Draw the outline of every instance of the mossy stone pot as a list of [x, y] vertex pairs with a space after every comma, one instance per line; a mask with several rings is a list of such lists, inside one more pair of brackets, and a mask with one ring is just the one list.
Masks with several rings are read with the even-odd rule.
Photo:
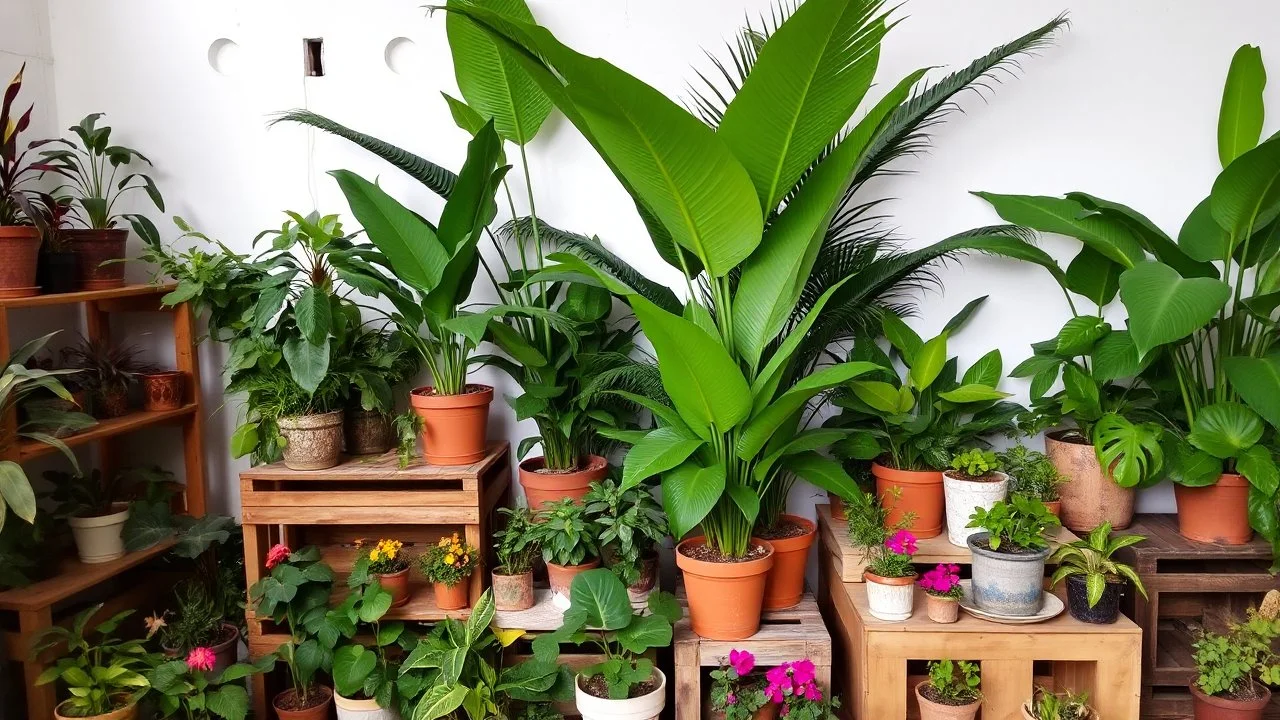
[[1042, 602], [1045, 562], [1051, 551], [1049, 547], [1035, 552], [1013, 553], [992, 550], [985, 546], [989, 536], [986, 531], [969, 536], [966, 542], [972, 554], [972, 599], [978, 608], [994, 614], [1021, 617], [1033, 615], [1040, 611]]
[[283, 450], [283, 461], [289, 469], [306, 471], [321, 470], [336, 466], [340, 462], [343, 443], [343, 411], [339, 410], [328, 413], [279, 418], [276, 423], [287, 442]]

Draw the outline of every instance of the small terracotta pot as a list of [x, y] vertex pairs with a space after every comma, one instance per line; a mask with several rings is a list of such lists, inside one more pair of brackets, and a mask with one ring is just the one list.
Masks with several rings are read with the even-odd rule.
[[131, 408], [128, 389], [111, 388], [95, 392], [92, 399], [93, 415], [99, 419], [109, 419], [121, 417], [129, 414]]
[[927, 615], [931, 621], [942, 624], [949, 624], [957, 622], [959, 614], [959, 604], [957, 599], [937, 596], [926, 593], [926, 609]]
[[395, 445], [395, 438], [390, 418], [382, 412], [357, 408], [346, 410], [344, 416], [344, 436], [346, 453], [352, 455], [373, 455], [385, 453]]
[[573, 579], [579, 574], [588, 570], [597, 568], [601, 566], [600, 559], [596, 558], [579, 565], [568, 565], [564, 566], [549, 562], [546, 563], [549, 583], [553, 592], [567, 599], [570, 595], [570, 589]]
[[957, 706], [935, 703], [924, 696], [921, 691], [923, 687], [927, 685], [927, 680], [916, 685], [915, 692], [920, 708], [920, 720], [973, 720], [981, 706], [981, 699], [966, 705]]
[[847, 520], [843, 499], [837, 495], [828, 492], [828, 499], [833, 520]]
[[282, 452], [285, 465], [290, 469], [308, 471], [327, 469], [338, 465], [341, 459], [343, 435], [343, 410], [320, 414], [278, 418], [276, 423], [287, 442]]
[[[136, 720], [139, 715], [137, 703], [133, 703], [125, 707], [103, 714], [89, 717], [87, 720]], [[61, 711], [65, 702], [58, 705], [54, 711], [54, 716], [55, 720], [86, 720], [87, 717], [78, 715], [72, 716], [64, 715]]]
[[504, 575], [494, 572], [491, 573], [495, 607], [498, 611], [522, 611], [533, 607], [535, 601], [533, 579], [533, 572], [528, 572], [516, 575]]
[[453, 585], [438, 582], [432, 583], [437, 607], [442, 610], [459, 610], [467, 608], [470, 603], [469, 597], [470, 575]]
[[379, 579], [381, 587], [392, 594], [392, 607], [399, 607], [407, 603], [410, 597], [409, 578], [410, 567], [394, 573], [384, 574], [374, 574]]
[[328, 687], [316, 685], [312, 687], [311, 692], [324, 700], [308, 708], [297, 710], [287, 710], [280, 707], [281, 698], [294, 695], [294, 690], [290, 689], [278, 694], [273, 700], [273, 707], [279, 720], [327, 720], [333, 700], [332, 690]]
[[1180, 535], [1194, 541], [1227, 545], [1245, 545], [1253, 538], [1253, 531], [1249, 522], [1248, 499], [1250, 483], [1241, 475], [1224, 473], [1214, 485], [1195, 488], [1174, 484]]
[[[803, 596], [808, 553], [816, 535], [816, 527], [814, 523], [804, 518], [784, 513], [780, 519], [803, 526], [806, 530], [805, 534], [799, 536], [767, 540], [774, 548], [774, 563], [767, 576], [763, 608], [767, 610], [773, 610], [793, 607], [799, 604]], [[761, 542], [761, 538], [752, 538], [756, 542]]]
[[890, 622], [900, 622], [908, 620], [913, 614], [914, 606], [916, 575], [898, 577], [884, 577], [864, 570], [868, 602], [868, 611], [876, 618]]
[[85, 229], [68, 229], [60, 231], [61, 238], [78, 257], [79, 287], [84, 290], [101, 290], [122, 287], [124, 283], [125, 265], [121, 262], [108, 262], [127, 258], [126, 247], [129, 231], [124, 229], [89, 230]]
[[577, 471], [561, 473], [545, 473], [537, 471], [545, 467], [545, 458], [541, 456], [527, 459], [519, 464], [519, 478], [525, 494], [528, 507], [537, 512], [543, 505], [567, 498], [572, 498], [579, 505], [589, 490], [590, 483], [604, 479], [608, 474], [608, 463], [605, 458], [591, 454]]
[[39, 231], [35, 227], [21, 226], [0, 226], [0, 299], [8, 299], [35, 296], [41, 292], [36, 280], [41, 237]]
[[141, 375], [141, 382], [144, 398], [144, 409], [151, 412], [177, 410], [184, 404], [185, 394], [186, 374], [180, 371], [163, 371]]
[[1048, 511], [1056, 517], [1061, 518], [1061, 510], [1062, 504], [1061, 500], [1057, 500], [1053, 501], [1042, 501]]
[[415, 388], [410, 395], [411, 408], [423, 419], [422, 439], [425, 459], [431, 464], [441, 466], [469, 465], [483, 459], [487, 453], [487, 421], [494, 390], [491, 386], [471, 384], [466, 386], [467, 392], [459, 395], [436, 395], [430, 386]]
[[1260, 684], [1254, 684], [1264, 692], [1262, 697], [1249, 701], [1238, 701], [1208, 695], [1200, 691], [1193, 679], [1189, 686], [1193, 698], [1192, 705], [1195, 720], [1261, 720], [1264, 712], [1270, 703], [1272, 693], [1268, 688]]
[[747, 561], [718, 563], [699, 560], [684, 554], [687, 547], [705, 544], [705, 537], [699, 536], [684, 540], [677, 545], [675, 554], [677, 565], [683, 572], [687, 595], [690, 621], [694, 632], [704, 638], [727, 641], [742, 640], [755, 634], [759, 629], [767, 577], [774, 563], [775, 552], [771, 543], [753, 539], [755, 545], [764, 547], [768, 552], [765, 556]]
[[1060, 499], [1060, 517], [1063, 525], [1072, 531], [1087, 532], [1107, 521], [1116, 530], [1127, 528], [1133, 519], [1135, 491], [1131, 488], [1122, 488], [1112, 480], [1109, 472], [1104, 472], [1092, 443], [1068, 440], [1064, 430], [1045, 435], [1045, 453], [1065, 480], [1058, 488]]
[[941, 534], [943, 528], [944, 500], [943, 473], [939, 471], [918, 471], [900, 470], [872, 463], [871, 470], [876, 482], [876, 492], [887, 510], [886, 527], [896, 527], [908, 513], [914, 513], [915, 518], [908, 529], [920, 539], [931, 538]]

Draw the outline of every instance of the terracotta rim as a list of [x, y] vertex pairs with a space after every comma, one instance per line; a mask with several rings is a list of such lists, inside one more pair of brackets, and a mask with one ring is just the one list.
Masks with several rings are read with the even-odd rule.
[[545, 466], [545, 456], [527, 458], [519, 463], [520, 479], [522, 486], [545, 491], [559, 491], [586, 485], [591, 480], [601, 479], [607, 475], [608, 467], [608, 460], [598, 455], [588, 455], [586, 466], [570, 472], [542, 473], [536, 472]]
[[1242, 475], [1230, 473], [1222, 473], [1216, 484], [1226, 487], [1238, 488], [1243, 487], [1248, 487], [1249, 483]]
[[1240, 701], [1217, 697], [1203, 693], [1197, 686], [1195, 680], [1189, 683], [1190, 691], [1197, 701], [1214, 707], [1237, 711], [1248, 711], [1265, 709], [1270, 702], [1272, 694], [1269, 688], [1262, 684], [1255, 681], [1254, 685], [1262, 690], [1264, 694], [1261, 698], [1249, 701]]
[[913, 574], [908, 576], [900, 577], [883, 577], [864, 570], [863, 576], [867, 581], [889, 586], [904, 586], [916, 583], [917, 576]]
[[766, 573], [773, 566], [775, 550], [771, 542], [754, 538], [751, 544], [765, 548], [769, 552], [763, 557], [744, 561], [719, 563], [700, 560], [686, 555], [682, 550], [687, 546], [697, 544], [705, 544], [705, 536], [695, 536], [678, 543], [675, 550], [677, 565], [683, 571], [704, 577], [717, 578], [729, 578], [748, 577]]
[[878, 462], [872, 462], [871, 471], [874, 476], [895, 484], [923, 486], [942, 484], [943, 472], [932, 470], [902, 470], [879, 464]]
[[816, 533], [816, 524], [806, 518], [790, 514], [782, 514], [780, 518], [796, 523], [806, 528], [806, 533], [802, 535], [775, 539], [766, 539], [753, 536], [753, 542], [766, 542], [773, 547], [775, 553], [784, 553], [805, 550], [812, 546]]
[[32, 297], [40, 294], [40, 285], [20, 288], [10, 288], [0, 289], [0, 299], [14, 299]]
[[0, 239], [20, 239], [39, 238], [40, 234], [39, 230], [33, 226], [19, 225], [0, 225]]
[[278, 704], [279, 699], [287, 694], [296, 692], [291, 688], [287, 689], [275, 695], [272, 700], [272, 705], [277, 711], [281, 711], [294, 713], [303, 712], [325, 706], [331, 702], [333, 697], [333, 692], [329, 687], [317, 684], [313, 688], [315, 692], [320, 693], [323, 698], [322, 702], [312, 706], [298, 710], [291, 710], [280, 708]]
[[141, 374], [143, 378], [166, 378], [178, 376], [185, 376], [184, 371], [174, 370], [161, 370], [163, 371], [158, 371], [143, 373]]
[[[599, 558], [595, 558], [591, 560], [577, 565], [562, 565], [550, 562], [544, 563], [550, 568], [554, 568], [559, 572], [563, 572], [582, 571], [599, 568], [601, 566], [601, 562]], [[506, 576], [509, 577], [519, 577], [517, 576]]]
[[445, 409], [483, 406], [489, 404], [493, 398], [494, 390], [492, 386], [477, 384], [466, 384], [467, 392], [457, 395], [435, 395], [433, 386], [421, 386], [413, 389], [410, 393], [410, 403], [412, 407], [424, 409]]

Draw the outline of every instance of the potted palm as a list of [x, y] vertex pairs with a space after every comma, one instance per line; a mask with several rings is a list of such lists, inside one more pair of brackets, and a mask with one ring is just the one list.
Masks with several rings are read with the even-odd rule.
[[542, 556], [547, 566], [550, 585], [557, 603], [564, 607], [568, 605], [572, 583], [577, 575], [600, 566], [599, 529], [582, 505], [575, 503], [572, 498], [564, 498], [545, 506], [536, 514], [534, 523], [529, 530], [530, 538], [542, 548]]
[[156, 370], [154, 365], [140, 361], [141, 349], [135, 345], [113, 344], [100, 340], [81, 339], [78, 345], [62, 349], [63, 366], [76, 371], [77, 380], [89, 391], [94, 415], [101, 419], [117, 418], [128, 414], [132, 408], [131, 389], [137, 385], [140, 377]]
[[99, 604], [79, 613], [70, 627], [55, 626], [38, 635], [32, 647], [33, 658], [56, 648], [65, 648], [65, 654], [36, 678], [36, 686], [61, 680], [70, 690], [72, 696], [53, 709], [56, 720], [67, 720], [71, 718], [91, 718], [95, 720], [133, 720], [139, 717], [138, 702], [149, 691], [149, 683], [145, 674], [148, 656], [141, 639], [121, 640], [116, 637], [117, 628], [134, 612], [128, 609], [89, 627], [104, 605]]
[[1069, 612], [1079, 620], [1092, 623], [1112, 623], [1118, 618], [1120, 599], [1127, 581], [1146, 597], [1146, 592], [1141, 580], [1132, 567], [1114, 560], [1112, 556], [1117, 550], [1145, 541], [1145, 536], [1129, 535], [1111, 536], [1111, 527], [1105, 523], [1089, 532], [1086, 538], [1062, 545], [1049, 559], [1059, 566], [1052, 576], [1052, 585], [1066, 580]]
[[494, 551], [498, 563], [492, 572], [493, 593], [497, 611], [516, 611], [528, 609], [534, 605], [533, 568], [541, 550], [533, 535], [533, 515], [526, 507], [497, 509], [505, 518], [502, 528], [495, 533]]
[[25, 112], [13, 105], [21, 89], [25, 67], [24, 63], [12, 80], [7, 84], [0, 107], [0, 127], [5, 129], [0, 146], [0, 299], [32, 296], [41, 292], [37, 284], [37, 265], [41, 239], [41, 216], [32, 201], [34, 192], [27, 187], [39, 169], [35, 163], [29, 161], [28, 149], [19, 145], [20, 136], [29, 128], [33, 108], [29, 106]]
[[978, 508], [989, 509], [996, 502], [1004, 500], [1008, 497], [1010, 481], [1008, 475], [1000, 470], [1001, 464], [994, 452], [971, 448], [952, 457], [949, 469], [943, 472], [948, 538], [953, 545], [964, 547], [967, 537], [976, 531], [966, 527], [970, 515]]
[[1030, 450], [1023, 445], [1016, 445], [996, 455], [997, 459], [1009, 477], [1009, 492], [1030, 496], [1040, 500], [1052, 514], [1061, 518], [1061, 502], [1060, 487], [1066, 480], [1045, 453]]
[[607, 479], [600, 482], [593, 482], [584, 500], [587, 513], [599, 530], [598, 540], [605, 566], [612, 570], [626, 584], [633, 606], [639, 609], [646, 608], [649, 594], [656, 584], [659, 572], [658, 546], [666, 539], [668, 532], [666, 517], [646, 485], [623, 489], [615, 480]]
[[1231, 624], [1226, 634], [1206, 632], [1193, 645], [1197, 676], [1190, 684], [1195, 717], [1225, 720], [1260, 720], [1271, 699], [1271, 691], [1266, 686], [1280, 680], [1280, 660], [1271, 649], [1273, 640], [1280, 634], [1280, 621], [1250, 609], [1245, 621]]
[[980, 667], [976, 663], [943, 659], [928, 663], [928, 679], [915, 686], [915, 693], [919, 704], [921, 720], [973, 720], [981, 706], [982, 700]]
[[1055, 693], [1038, 687], [1033, 698], [1024, 703], [1022, 710], [1024, 720], [1097, 720], [1097, 715], [1088, 703], [1088, 693], [1067, 691]]
[[419, 564], [422, 574], [433, 586], [437, 607], [443, 610], [453, 610], [464, 609], [470, 605], [469, 593], [470, 587], [469, 580], [480, 562], [476, 548], [465, 543], [456, 532], [450, 537], [441, 538], [439, 542], [420, 557]]
[[973, 601], [979, 608], [992, 613], [1011, 616], [1027, 616], [1036, 614], [1041, 609], [1045, 561], [1051, 550], [1045, 531], [1060, 524], [1039, 500], [1015, 494], [1009, 501], [996, 502], [991, 509], [976, 508], [968, 525], [980, 530], [966, 540], [972, 555], [972, 585]]
[[866, 566], [864, 576], [866, 581], [869, 610], [873, 616], [886, 621], [905, 621], [911, 617], [914, 605], [916, 573], [912, 565], [912, 557], [917, 549], [915, 535], [904, 529], [905, 521], [893, 527], [886, 524], [887, 509], [868, 494], [860, 493], [845, 504], [849, 537], [854, 546], [861, 548]]

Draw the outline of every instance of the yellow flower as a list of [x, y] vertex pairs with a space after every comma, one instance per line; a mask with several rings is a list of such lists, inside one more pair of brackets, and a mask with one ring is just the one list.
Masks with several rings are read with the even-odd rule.
[[455, 562], [455, 558], [453, 554], [447, 554], [445, 557], [444, 562], [451, 565]]
[[450, 544], [450, 540], [447, 538], [441, 538], [438, 544], [438, 547], [444, 547]]
[[378, 550], [375, 548], [369, 552], [369, 559], [372, 561], [377, 561], [379, 556]]

